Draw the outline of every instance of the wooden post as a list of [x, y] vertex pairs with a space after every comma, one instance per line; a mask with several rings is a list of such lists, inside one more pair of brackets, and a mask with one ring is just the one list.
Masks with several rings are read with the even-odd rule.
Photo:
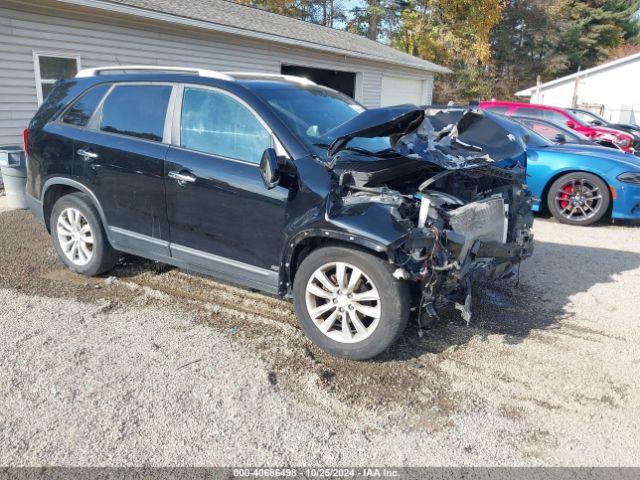
[[578, 70], [576, 78], [574, 85], [572, 100], [572, 108], [577, 108], [578, 92], [580, 77], [579, 75], [582, 67], [578, 67]]

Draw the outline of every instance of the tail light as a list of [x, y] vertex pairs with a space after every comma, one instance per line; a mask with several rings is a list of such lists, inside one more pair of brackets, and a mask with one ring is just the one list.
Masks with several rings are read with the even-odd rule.
[[23, 148], [25, 152], [25, 154], [28, 154], [28, 142], [29, 132], [28, 128], [25, 128], [23, 132]]

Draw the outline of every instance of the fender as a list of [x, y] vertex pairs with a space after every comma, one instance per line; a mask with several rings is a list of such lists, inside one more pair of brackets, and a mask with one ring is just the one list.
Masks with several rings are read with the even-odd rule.
[[302, 243], [309, 241], [313, 241], [324, 242], [333, 240], [345, 244], [349, 244], [356, 245], [372, 252], [382, 255], [391, 262], [390, 249], [394, 244], [384, 244], [363, 236], [327, 228], [311, 228], [299, 232], [289, 239], [284, 248], [281, 263], [279, 286], [280, 295], [285, 296], [291, 296], [293, 275], [293, 267], [292, 262]]

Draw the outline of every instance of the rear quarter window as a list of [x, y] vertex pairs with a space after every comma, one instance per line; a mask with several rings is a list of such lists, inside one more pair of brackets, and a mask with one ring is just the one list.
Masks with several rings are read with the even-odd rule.
[[167, 110], [172, 88], [168, 85], [148, 85], [119, 85], [114, 88], [106, 99], [103, 105], [100, 127], [102, 131], [155, 141], [162, 141]]
[[81, 96], [63, 115], [61, 120], [64, 123], [83, 127], [87, 125], [90, 119], [101, 100], [110, 87], [110, 84], [104, 84], [92, 88]]

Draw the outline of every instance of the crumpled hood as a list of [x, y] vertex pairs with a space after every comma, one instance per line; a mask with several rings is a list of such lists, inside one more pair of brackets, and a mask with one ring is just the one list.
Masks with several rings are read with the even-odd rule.
[[425, 112], [413, 105], [400, 105], [398, 106], [366, 110], [357, 116], [327, 132], [326, 136], [335, 137], [336, 139], [329, 148], [328, 155], [332, 156], [346, 146], [351, 139], [358, 138], [388, 137], [393, 135], [404, 134], [414, 130], [420, 125], [424, 118]]
[[526, 167], [526, 147], [522, 139], [525, 131], [512, 122], [482, 110], [446, 110], [427, 116], [425, 111], [412, 105], [400, 106], [368, 110], [331, 130], [327, 135], [335, 138], [328, 151], [329, 156], [333, 157], [347, 146], [348, 142], [354, 138], [390, 137], [392, 148], [405, 158], [422, 159], [445, 169], [463, 169], [489, 165], [508, 168], [518, 165]]
[[480, 110], [446, 109], [426, 116], [424, 122], [414, 135], [408, 135], [400, 139], [400, 143], [408, 144], [415, 142], [412, 149], [427, 159], [430, 148], [425, 148], [425, 140], [430, 140], [434, 149], [445, 154], [448, 158], [457, 157], [455, 162], [451, 162], [444, 168], [460, 168], [481, 158], [498, 167], [509, 168], [519, 165], [526, 168], [526, 145], [524, 141], [527, 133], [521, 126], [501, 116]]

